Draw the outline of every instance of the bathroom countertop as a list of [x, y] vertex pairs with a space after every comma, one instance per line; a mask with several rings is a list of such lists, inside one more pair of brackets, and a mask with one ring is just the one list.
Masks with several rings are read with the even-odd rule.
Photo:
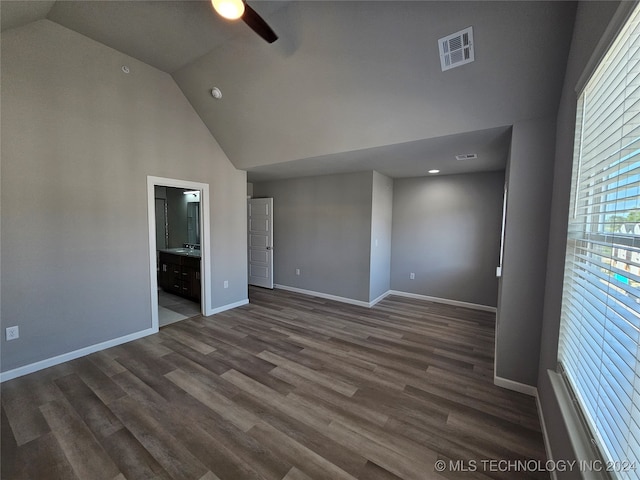
[[179, 248], [159, 249], [160, 252], [163, 252], [183, 256], [190, 257], [201, 258], [201, 253], [200, 249], [194, 249], [184, 248]]

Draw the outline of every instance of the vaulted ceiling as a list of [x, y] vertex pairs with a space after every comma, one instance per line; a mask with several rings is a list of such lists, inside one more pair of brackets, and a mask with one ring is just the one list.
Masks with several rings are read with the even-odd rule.
[[[446, 174], [504, 169], [510, 142], [510, 127], [519, 120], [555, 116], [563, 79], [575, 11], [575, 2], [508, 1], [450, 2], [412, 1], [325, 1], [249, 2], [268, 22], [281, 38], [269, 45], [242, 23], [222, 21], [212, 10], [210, 1], [1, 1], [2, 31], [45, 18], [170, 73], [236, 168], [247, 170], [252, 180], [374, 169], [392, 177], [421, 176], [434, 167]], [[450, 70], [441, 72], [437, 40], [472, 25], [476, 61]], [[478, 153], [478, 160], [459, 162], [455, 154]], [[224, 96], [216, 101], [209, 92], [217, 86]]]

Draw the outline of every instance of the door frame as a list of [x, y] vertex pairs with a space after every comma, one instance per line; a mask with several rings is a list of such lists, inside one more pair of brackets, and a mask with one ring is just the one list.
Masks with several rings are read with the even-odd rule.
[[154, 176], [147, 176], [148, 231], [149, 247], [150, 297], [151, 305], [151, 318], [152, 328], [156, 333], [159, 329], [158, 308], [158, 292], [156, 246], [155, 203], [155, 186], [162, 186], [192, 190], [197, 190], [201, 191], [200, 202], [200, 234], [201, 256], [201, 311], [203, 315], [208, 316], [213, 314], [212, 306], [210, 259], [211, 254], [209, 194], [209, 184]]

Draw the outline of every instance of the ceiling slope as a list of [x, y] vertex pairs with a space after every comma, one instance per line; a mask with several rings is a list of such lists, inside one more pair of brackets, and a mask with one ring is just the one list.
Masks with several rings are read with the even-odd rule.
[[[49, 19], [169, 73], [179, 69], [235, 36], [247, 37], [254, 34], [241, 22], [227, 22], [214, 12], [210, 1], [176, 0], [151, 1], [147, 0], [114, 0], [109, 1], [57, 1], [47, 17]], [[283, 2], [268, 2], [257, 8], [266, 15], [283, 6]]]
[[2, 0], [0, 3], [0, 30], [4, 31], [12, 28], [16, 28], [41, 19], [45, 18], [55, 3], [55, 0], [43, 1], [38, 0], [28, 1], [23, 0], [21, 1]]
[[[234, 164], [241, 169], [264, 171], [266, 166], [305, 159], [335, 163], [344, 153], [512, 125], [516, 121], [556, 114], [573, 22], [574, 4], [560, 2], [369, 2], [292, 2], [268, 19], [283, 41], [272, 45], [235, 38], [174, 73], [174, 78]], [[440, 68], [437, 39], [473, 25], [476, 56], [475, 62], [444, 72]], [[212, 86], [220, 87], [224, 96], [217, 102], [208, 94]]]
[[[509, 127], [518, 121], [554, 115], [558, 104], [575, 12], [575, 2], [543, 1], [448, 2], [414, 1], [249, 1], [281, 37], [272, 46], [266, 43], [241, 22], [227, 23], [214, 14], [209, 1], [1, 1], [0, 5], [3, 31], [44, 17], [171, 74], [236, 168], [248, 170], [251, 179], [375, 168], [392, 176], [414, 176], [438, 165], [445, 174], [504, 168], [510, 140]], [[444, 72], [440, 70], [438, 39], [472, 25], [476, 61]], [[464, 167], [454, 159], [455, 154], [479, 153], [478, 162]], [[224, 93], [218, 101], [209, 94], [214, 85]]]

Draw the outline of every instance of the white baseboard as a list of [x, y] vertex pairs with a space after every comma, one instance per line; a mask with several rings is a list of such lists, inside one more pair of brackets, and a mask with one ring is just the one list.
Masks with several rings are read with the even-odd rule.
[[30, 364], [0, 373], [0, 383], [44, 369], [53, 366], [85, 356], [90, 354], [144, 337], [158, 332], [158, 329], [151, 328], [137, 332], [93, 345]]
[[388, 292], [379, 297], [372, 302], [367, 302], [349, 298], [304, 289], [278, 284], [273, 286], [278, 289], [294, 292], [317, 297], [349, 304], [370, 308], [378, 302], [388, 294]]
[[[90, 354], [144, 337], [158, 332], [157, 328], [151, 328], [127, 335], [76, 350], [14, 369], [0, 373], [0, 383], [22, 376], [53, 366], [85, 356]], [[245, 305], [249, 303], [248, 298], [240, 301], [213, 309], [209, 309], [205, 314], [208, 316]]]
[[511, 390], [525, 394], [530, 396], [537, 397], [537, 388], [532, 386], [511, 380], [500, 377], [494, 375], [494, 385]]
[[369, 302], [368, 306], [371, 307], [372, 307], [378, 303], [391, 294], [391, 291], [387, 291], [375, 299]]
[[370, 302], [363, 301], [305, 289], [278, 284], [274, 284], [274, 288], [336, 301], [368, 308], [372, 307], [390, 295], [394, 295], [445, 304], [494, 313], [497, 311], [496, 307], [476, 304], [472, 303], [441, 298], [393, 290], [389, 290]]
[[219, 313], [242, 306], [249, 304], [249, 299], [243, 299], [243, 300], [212, 309], [208, 309], [205, 313], [205, 316], [210, 316]]
[[446, 299], [418, 294], [393, 290], [391, 290], [386, 294], [401, 296], [409, 298], [413, 298], [456, 306], [495, 313], [497, 312], [497, 308], [495, 307], [472, 303], [461, 301]]

